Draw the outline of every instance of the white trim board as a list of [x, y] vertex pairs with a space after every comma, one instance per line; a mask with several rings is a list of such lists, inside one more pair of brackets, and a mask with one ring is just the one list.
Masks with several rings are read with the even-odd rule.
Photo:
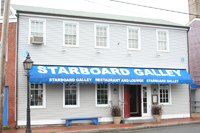
[[167, 66], [163, 67], [155, 66], [139, 66], [125, 65], [98, 65], [100, 64], [95, 65], [81, 64], [69, 64], [71, 63], [65, 64], [61, 64], [47, 63], [34, 63], [34, 65], [50, 65], [65, 66], [84, 66], [99, 67], [117, 67], [132, 68], [149, 68], [153, 69], [154, 68], [158, 68], [163, 69], [161, 68], [166, 69], [187, 69], [185, 70], [189, 69], [185, 67], [173, 67]]
[[[31, 125], [47, 125], [60, 124], [64, 124], [67, 122], [64, 120], [59, 119], [61, 120], [31, 120]], [[97, 122], [112, 122], [113, 121], [112, 117], [108, 117], [106, 118], [99, 118], [99, 121]], [[82, 120], [78, 121], [72, 121], [72, 123], [90, 123], [94, 121], [91, 120]], [[18, 126], [22, 126], [26, 125], [26, 121], [20, 121], [19, 119], [18, 124]]]
[[[12, 23], [17, 22], [17, 18], [15, 17], [16, 18], [12, 17], [12, 19], [10, 16], [9, 21], [9, 23]], [[3, 19], [4, 18], [0, 17], [0, 23], [3, 23]]]
[[190, 116], [189, 112], [188, 114], [176, 114], [166, 115], [162, 115], [162, 118], [160, 119], [169, 119], [182, 118], [189, 118]]

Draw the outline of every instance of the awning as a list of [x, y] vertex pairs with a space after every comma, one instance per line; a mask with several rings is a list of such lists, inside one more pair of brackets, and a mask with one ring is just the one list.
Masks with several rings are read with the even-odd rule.
[[33, 68], [29, 71], [32, 76], [30, 78], [30, 82], [33, 83], [64, 83], [62, 82], [69, 83], [114, 83], [131, 84], [135, 83], [140, 84], [142, 83], [147, 84], [190, 84], [194, 81], [192, 79], [185, 69], [164, 69], [136, 68], [132, 68], [110, 67], [88, 67], [80, 66], [82, 67], [76, 66], [63, 66], [37, 65], [33, 65]]
[[200, 89], [200, 85], [197, 85], [192, 83], [190, 86], [190, 89]]

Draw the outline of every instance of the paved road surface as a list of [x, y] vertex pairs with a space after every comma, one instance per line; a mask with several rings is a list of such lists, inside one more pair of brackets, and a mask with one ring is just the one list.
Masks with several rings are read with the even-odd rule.
[[176, 126], [162, 127], [154, 128], [138, 129], [126, 131], [106, 132], [104, 133], [200, 133], [200, 124], [192, 124], [188, 125], [182, 125]]

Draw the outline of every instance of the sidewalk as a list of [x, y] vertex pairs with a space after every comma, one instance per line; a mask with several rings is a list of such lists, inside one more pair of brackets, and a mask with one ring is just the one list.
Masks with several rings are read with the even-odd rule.
[[[69, 127], [60, 126], [48, 127], [35, 127], [31, 128], [32, 132], [33, 133], [71, 133], [77, 132], [86, 133], [90, 132], [91, 133], [97, 132], [116, 131], [128, 130], [133, 129], [146, 128], [155, 127], [168, 126], [185, 124], [200, 123], [200, 117], [193, 117], [195, 118], [191, 118], [173, 119], [163, 120], [160, 122], [155, 122], [140, 124], [111, 124], [97, 125], [93, 125], [75, 126], [70, 126], [69, 124]], [[22, 129], [18, 129], [4, 130], [3, 133], [25, 133], [26, 128], [20, 128]]]

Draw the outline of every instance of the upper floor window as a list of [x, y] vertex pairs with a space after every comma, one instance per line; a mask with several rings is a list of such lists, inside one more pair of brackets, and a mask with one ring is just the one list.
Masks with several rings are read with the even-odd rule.
[[63, 84], [63, 95], [64, 99], [63, 104], [64, 107], [79, 107], [79, 85], [77, 84], [72, 84], [66, 83], [68, 84]]
[[168, 31], [166, 30], [157, 30], [157, 50], [160, 51], [169, 51], [169, 46], [168, 35]]
[[170, 104], [171, 99], [170, 94], [171, 96], [171, 85], [167, 84], [160, 84], [159, 87], [159, 91], [160, 97], [159, 95], [160, 102], [159, 100], [160, 104]]
[[127, 38], [127, 42], [128, 44], [127, 45], [127, 49], [130, 50], [140, 50], [141, 49], [140, 40], [140, 28], [130, 27], [128, 27], [127, 30], [127, 36], [128, 34]]
[[42, 84], [33, 83], [29, 86], [31, 86], [30, 89], [30, 104], [31, 108], [45, 108], [46, 106], [46, 84], [40, 83]]
[[75, 46], [75, 47], [79, 46], [78, 39], [79, 38], [78, 34], [79, 24], [76, 22], [64, 22], [64, 46]]
[[45, 38], [46, 34], [45, 32], [46, 22], [45, 20], [35, 19], [30, 19], [29, 24], [30, 24], [29, 35], [29, 44], [45, 44]]
[[98, 48], [109, 48], [109, 26], [107, 25], [99, 24], [95, 24], [95, 47]]

